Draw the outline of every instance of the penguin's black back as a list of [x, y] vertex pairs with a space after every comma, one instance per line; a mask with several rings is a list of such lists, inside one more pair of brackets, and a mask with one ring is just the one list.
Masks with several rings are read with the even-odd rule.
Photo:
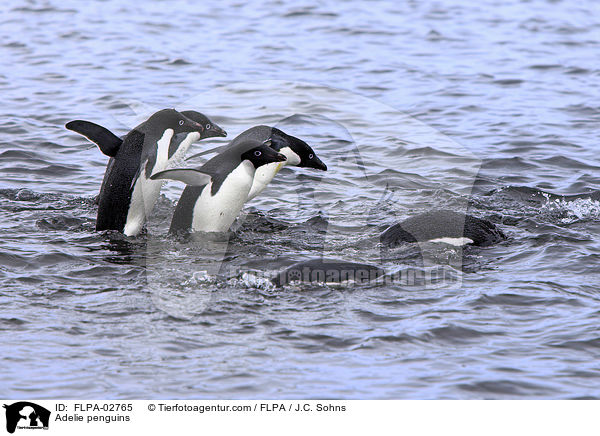
[[137, 130], [133, 130], [125, 137], [122, 145], [115, 156], [107, 167], [101, 191], [99, 197], [96, 230], [114, 230], [123, 231], [126, 223], [133, 188], [132, 183], [139, 170], [145, 134]]
[[332, 283], [340, 283], [346, 280], [354, 280], [356, 283], [363, 284], [380, 277], [386, 273], [383, 269], [374, 265], [345, 261], [341, 260], [316, 258], [296, 263], [287, 268], [270, 279], [277, 286], [284, 286], [292, 281], [311, 282], [315, 283], [326, 281]]
[[392, 247], [404, 242], [420, 242], [443, 238], [458, 238], [465, 237], [471, 239], [476, 246], [488, 246], [505, 239], [505, 235], [492, 223], [484, 219], [448, 210], [434, 210], [414, 216], [392, 226], [382, 233], [380, 241], [385, 245]]

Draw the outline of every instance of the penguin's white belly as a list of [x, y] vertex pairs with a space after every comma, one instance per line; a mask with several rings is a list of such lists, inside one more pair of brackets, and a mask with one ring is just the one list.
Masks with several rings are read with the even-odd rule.
[[273, 162], [268, 164], [263, 165], [256, 169], [251, 189], [248, 195], [247, 201], [252, 199], [262, 192], [280, 170], [282, 168], [285, 166], [286, 162]]
[[[172, 136], [166, 133], [158, 143], [158, 150], [156, 163], [151, 173], [152, 174], [168, 169], [176, 167], [182, 162], [185, 155], [191, 144], [201, 138], [199, 132], [190, 132], [180, 144], [174, 154], [169, 158], [168, 156], [169, 142]], [[158, 180], [145, 179], [143, 186], [144, 188], [144, 200], [146, 215], [148, 217], [159, 197], [164, 181]]]
[[473, 243], [474, 241], [472, 239], [465, 237], [451, 238], [453, 237], [443, 237], [441, 238], [433, 239], [426, 242], [435, 243], [441, 243], [451, 245], [458, 247]]
[[[138, 178], [135, 182], [131, 198], [126, 222], [124, 230], [124, 234], [128, 236], [134, 236], [140, 233], [146, 220], [150, 215], [152, 210], [158, 199], [164, 181], [160, 180], [153, 180], [146, 178], [146, 166], [148, 162], [147, 160], [141, 163], [141, 167]], [[151, 172], [153, 174], [175, 166], [182, 160], [190, 145], [201, 137], [199, 132], [190, 132], [181, 143], [176, 151], [169, 160], [168, 153], [169, 145], [174, 133], [173, 129], [166, 129], [162, 137], [157, 143], [157, 149], [156, 160]]]
[[201, 194], [197, 200], [193, 210], [192, 231], [211, 232], [226, 232], [233, 223], [241, 210], [247, 198], [252, 185], [255, 171], [251, 162], [247, 161], [243, 161], [237, 168], [228, 175], [215, 195], [211, 195], [212, 182], [206, 185]]
[[131, 198], [126, 222], [124, 230], [124, 234], [128, 236], [134, 236], [140, 233], [146, 220], [150, 213], [159, 195], [162, 184], [162, 181], [157, 181], [146, 179], [144, 171], [142, 171], [135, 183]]

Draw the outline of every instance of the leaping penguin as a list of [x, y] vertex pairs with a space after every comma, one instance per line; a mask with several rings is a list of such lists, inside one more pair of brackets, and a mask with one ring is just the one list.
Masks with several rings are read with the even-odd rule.
[[106, 128], [87, 121], [79, 120], [72, 121], [66, 124], [67, 128], [83, 135], [97, 144], [102, 152], [111, 157], [107, 167], [98, 200], [97, 230], [118, 230], [131, 237], [139, 234], [158, 197], [162, 183], [150, 180], [149, 176], [154, 172], [163, 170], [181, 160], [192, 142], [206, 137], [225, 136], [223, 129], [213, 123], [204, 115], [194, 111], [177, 112], [173, 109], [166, 109], [157, 112], [122, 138], [116, 136]]
[[[108, 129], [92, 122], [83, 120], [75, 120], [66, 124], [67, 128], [86, 137], [91, 141], [95, 143], [104, 154], [110, 157], [100, 190], [102, 192], [114, 161], [114, 157], [122, 143], [125, 136], [119, 138]], [[186, 132], [173, 135], [169, 147], [169, 168], [177, 166], [181, 161], [191, 144], [197, 140], [194, 132]], [[226, 137], [227, 133], [220, 127], [203, 114], [199, 112], [190, 110], [180, 112], [185, 116], [205, 127], [198, 140], [219, 136]], [[99, 196], [95, 199], [98, 205]]]
[[[253, 184], [256, 169], [268, 164], [286, 162], [286, 156], [272, 149], [271, 128], [261, 129], [252, 128], [239, 135], [217, 155], [197, 169], [171, 169], [154, 174], [150, 179], [171, 179], [181, 181], [187, 184], [177, 204], [169, 231], [173, 233], [184, 231], [217, 232], [226, 232], [233, 223], [247, 199]], [[211, 176], [211, 182], [204, 181], [205, 173]]]
[[289, 135], [277, 128], [263, 125], [259, 125], [246, 130], [239, 135], [228, 145], [208, 151], [202, 152], [188, 158], [187, 161], [210, 152], [223, 150], [236, 144], [235, 143], [245, 139], [267, 140], [267, 138], [271, 139], [271, 147], [275, 150], [285, 155], [287, 159], [285, 162], [278, 162], [266, 164], [256, 169], [253, 182], [252, 187], [248, 195], [247, 201], [251, 200], [261, 193], [283, 167], [288, 166], [293, 166], [311, 168], [326, 171], [327, 167], [308, 144], [304, 141], [296, 137]]

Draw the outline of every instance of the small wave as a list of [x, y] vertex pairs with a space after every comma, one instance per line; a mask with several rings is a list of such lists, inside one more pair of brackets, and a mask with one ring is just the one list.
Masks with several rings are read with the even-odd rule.
[[186, 60], [181, 58], [177, 58], [177, 59], [170, 60], [166, 63], [169, 65], [176, 65], [174, 66], [183, 65], [192, 65], [192, 62], [190, 62]]
[[560, 343], [551, 345], [557, 348], [565, 348], [573, 350], [582, 351], [594, 351], [600, 349], [600, 338], [595, 338], [587, 340], [575, 340], [567, 341]]
[[394, 334], [374, 336], [369, 338], [367, 342], [379, 342], [397, 344], [413, 343], [418, 342], [418, 339], [411, 335], [404, 333], [399, 334]]
[[518, 79], [497, 79], [499, 80], [494, 80], [492, 83], [503, 86], [515, 86], [524, 83], [524, 80]]
[[428, 341], [435, 340], [440, 340], [444, 342], [455, 343], [460, 343], [489, 336], [502, 335], [504, 333], [497, 331], [489, 331], [491, 332], [482, 331], [456, 325], [450, 325], [442, 327], [431, 329], [425, 336]]
[[[42, 230], [56, 230], [75, 231], [83, 228], [85, 224], [89, 224], [87, 219], [69, 216], [57, 216], [59, 217], [44, 218], [37, 221], [36, 224], [37, 227]], [[93, 226], [91, 224], [87, 230], [92, 230]]]
[[12, 331], [14, 331], [14, 329], [19, 327], [27, 323], [28, 322], [18, 318], [14, 318], [0, 318], [0, 330], [4, 330], [4, 329]]
[[492, 380], [490, 381], [483, 381], [466, 384], [460, 384], [458, 387], [463, 390], [486, 395], [492, 395], [495, 397], [498, 395], [508, 395], [512, 396], [529, 395], [542, 395], [554, 391], [553, 389], [537, 384], [527, 382], [507, 380]]
[[529, 295], [509, 293], [502, 293], [495, 295], [485, 295], [485, 294], [468, 304], [474, 309], [479, 309], [492, 306], [500, 306], [505, 307], [509, 306], [532, 307], [548, 307], [556, 305], [567, 305], [573, 307], [578, 307], [583, 304], [578, 300], [573, 298], [554, 297], [556, 298], [541, 297], [537, 297]]
[[[499, 201], [493, 202], [506, 211], [507, 201], [528, 204], [528, 207], [532, 207], [536, 214], [539, 213], [540, 209], [555, 215], [561, 211], [572, 210], [574, 214], [578, 214], [583, 218], [589, 216], [591, 212], [594, 216], [594, 211], [600, 201], [600, 191], [593, 191], [586, 193], [567, 195], [557, 194], [526, 186], [507, 186], [490, 191], [483, 195], [487, 197], [498, 197]], [[490, 201], [484, 201], [485, 204], [490, 204]]]

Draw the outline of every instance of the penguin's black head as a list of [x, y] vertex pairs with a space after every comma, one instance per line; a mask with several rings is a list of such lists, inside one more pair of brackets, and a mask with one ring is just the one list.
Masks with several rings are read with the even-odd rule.
[[201, 133], [201, 139], [212, 137], [227, 137], [227, 132], [215, 123], [211, 121], [208, 117], [201, 113], [193, 110], [189, 110], [180, 112], [185, 116], [203, 126], [203, 130]]
[[275, 162], [284, 162], [287, 160], [285, 155], [274, 150], [271, 146], [271, 142], [272, 141], [268, 140], [262, 143], [255, 141], [259, 145], [245, 152], [241, 156], [241, 161], [248, 160], [253, 164], [256, 169], [263, 165]]
[[327, 167], [320, 159], [309, 145], [304, 141], [296, 137], [289, 135], [282, 131], [276, 128], [272, 128], [272, 132], [271, 136], [272, 142], [272, 147], [276, 150], [281, 152], [287, 156], [288, 160], [287, 166], [288, 165], [311, 168], [326, 171]]
[[146, 130], [152, 131], [154, 130], [158, 132], [168, 129], [173, 129], [175, 133], [193, 132], [195, 131], [200, 133], [204, 130], [204, 126], [192, 120], [174, 109], [163, 109], [153, 114], [144, 124]]

